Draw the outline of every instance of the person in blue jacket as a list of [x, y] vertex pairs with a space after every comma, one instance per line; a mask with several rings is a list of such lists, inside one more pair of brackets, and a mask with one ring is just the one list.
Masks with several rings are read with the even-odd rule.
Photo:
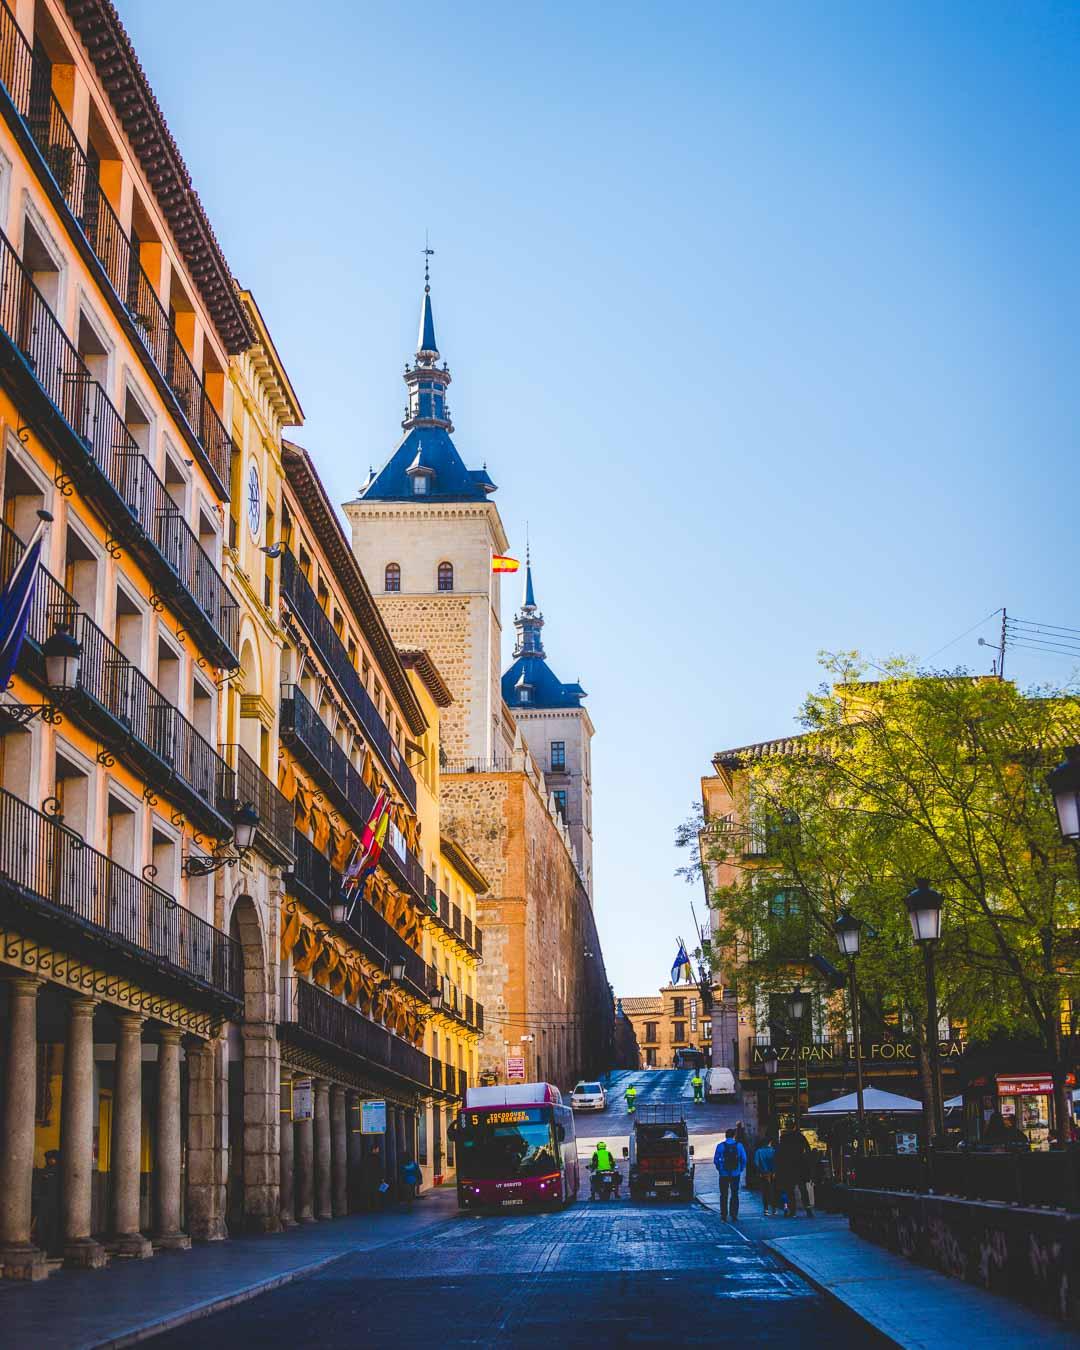
[[719, 1179], [721, 1218], [727, 1220], [730, 1212], [731, 1221], [737, 1220], [739, 1209], [739, 1193], [741, 1177], [747, 1166], [747, 1156], [744, 1146], [735, 1139], [735, 1128], [728, 1128], [724, 1139], [717, 1144], [713, 1159]]

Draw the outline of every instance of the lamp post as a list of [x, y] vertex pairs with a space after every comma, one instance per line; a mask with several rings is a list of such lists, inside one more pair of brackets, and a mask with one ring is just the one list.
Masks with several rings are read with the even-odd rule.
[[[1053, 796], [1060, 832], [1064, 842], [1072, 845], [1078, 877], [1080, 877], [1080, 746], [1074, 745], [1066, 748], [1066, 760], [1047, 774], [1046, 782]], [[1056, 1037], [1057, 1050], [1053, 1065], [1054, 1109], [1057, 1139], [1063, 1147], [1069, 1137], [1069, 1102], [1066, 1088], [1065, 1067], [1061, 1059], [1060, 1038]], [[1043, 934], [1044, 948], [1048, 970], [1054, 969], [1054, 933], [1052, 928], [1046, 928]]]
[[233, 816], [234, 834], [232, 842], [235, 846], [209, 856], [190, 855], [183, 859], [181, 869], [183, 875], [189, 877], [206, 877], [230, 863], [243, 861], [253, 844], [260, 822], [259, 812], [250, 801], [239, 806]]
[[794, 1125], [797, 1132], [800, 1128], [801, 1104], [801, 1024], [807, 1005], [807, 996], [799, 987], [789, 995], [788, 1004], [790, 1016], [795, 1028], [795, 1088]]
[[860, 1157], [865, 1156], [865, 1116], [863, 1075], [861, 1053], [861, 1019], [857, 984], [856, 961], [860, 951], [862, 922], [847, 911], [843, 911], [833, 925], [841, 952], [848, 959], [857, 1095], [858, 1143], [857, 1153]]
[[927, 1046], [930, 1068], [932, 1101], [928, 1113], [928, 1142], [938, 1140], [944, 1135], [936, 986], [934, 963], [935, 948], [940, 937], [943, 897], [930, 887], [928, 880], [922, 878], [904, 899], [915, 942], [923, 951], [925, 967], [927, 1006]]
[[779, 1064], [775, 1049], [770, 1045], [763, 1059], [763, 1066], [768, 1082], [768, 1101], [767, 1105], [768, 1129], [771, 1131], [775, 1111], [774, 1096], [774, 1081], [778, 1071]]
[[46, 683], [54, 699], [54, 704], [45, 703], [28, 705], [4, 704], [0, 710], [7, 719], [25, 726], [37, 716], [50, 725], [62, 721], [58, 708], [77, 688], [83, 648], [67, 627], [59, 627], [44, 643], [42, 649], [45, 663]]

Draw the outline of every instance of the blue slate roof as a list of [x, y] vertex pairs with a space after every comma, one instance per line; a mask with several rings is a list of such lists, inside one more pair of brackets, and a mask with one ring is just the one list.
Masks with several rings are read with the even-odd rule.
[[365, 500], [415, 500], [413, 483], [407, 472], [420, 455], [424, 467], [432, 471], [427, 496], [427, 500], [479, 502], [486, 500], [485, 482], [491, 483], [484, 472], [467, 469], [449, 433], [440, 426], [413, 427], [400, 443], [384, 466], [358, 493], [359, 498]]
[[435, 336], [432, 307], [429, 291], [425, 288], [418, 341], [418, 351], [438, 352]]
[[[560, 681], [543, 658], [524, 656], [514, 662], [502, 676], [501, 687], [503, 699], [512, 708], [565, 708], [580, 707], [586, 692], [578, 682], [566, 684]], [[523, 684], [530, 687], [529, 701], [523, 702], [521, 698], [521, 688]]]

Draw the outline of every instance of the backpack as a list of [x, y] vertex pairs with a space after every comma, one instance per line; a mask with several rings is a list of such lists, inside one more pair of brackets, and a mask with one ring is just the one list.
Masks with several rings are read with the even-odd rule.
[[722, 1156], [723, 1166], [725, 1171], [731, 1173], [739, 1170], [739, 1164], [738, 1143], [734, 1140], [726, 1140], [724, 1143]]

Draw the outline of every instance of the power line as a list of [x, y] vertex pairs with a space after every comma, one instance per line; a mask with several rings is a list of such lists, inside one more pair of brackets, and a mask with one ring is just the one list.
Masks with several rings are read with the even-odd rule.
[[996, 616], [1002, 612], [1002, 607], [998, 607], [962, 633], [949, 641], [925, 658], [926, 663], [931, 661], [942, 652], [954, 645]]

